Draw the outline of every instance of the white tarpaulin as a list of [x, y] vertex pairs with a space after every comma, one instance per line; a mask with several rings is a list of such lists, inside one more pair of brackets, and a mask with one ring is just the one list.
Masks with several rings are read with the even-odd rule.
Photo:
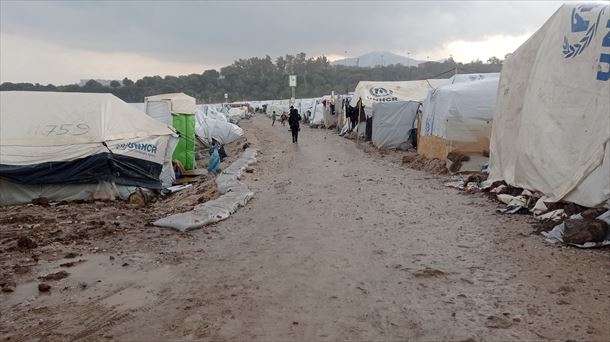
[[373, 81], [360, 81], [357, 86], [350, 103], [351, 106], [355, 107], [359, 99], [361, 99], [365, 108], [370, 108], [373, 103], [379, 103], [403, 101], [421, 101], [425, 99], [430, 90], [437, 87], [447, 80], [443, 79], [430, 79], [428, 80], [402, 81], [391, 82]]
[[501, 76], [492, 134], [490, 164], [490, 180], [503, 180], [512, 185], [542, 192], [550, 202], [564, 200], [587, 206], [595, 206], [610, 198], [610, 85], [610, 30], [609, 25], [610, 8], [607, 2], [592, 3], [566, 3], [527, 41], [505, 61]]
[[310, 121], [310, 125], [320, 125], [324, 123], [324, 111], [325, 109], [323, 103], [322, 104], [323, 99], [321, 98], [316, 100], [311, 116], [309, 120]]
[[[432, 135], [448, 139], [447, 128], [448, 118], [470, 118], [476, 120], [459, 120], [474, 122], [479, 121], [481, 125], [488, 126], [494, 115], [499, 79], [499, 73], [491, 73], [489, 74], [461, 74], [453, 76], [448, 82], [429, 92], [423, 104], [422, 117], [422, 135], [428, 136]], [[469, 133], [464, 131], [465, 135]], [[467, 135], [464, 139], [468, 139]]]
[[203, 140], [207, 145], [212, 145], [212, 138], [222, 144], [227, 144], [236, 140], [243, 136], [243, 130], [238, 126], [226, 121], [226, 117], [221, 113], [213, 109], [209, 109], [206, 115], [201, 108], [197, 108], [195, 117], [196, 119], [196, 128], [195, 128], [197, 136]]
[[413, 146], [408, 140], [410, 132], [414, 127], [414, 123], [417, 117], [417, 110], [420, 105], [420, 102], [410, 101], [399, 101], [401, 102], [381, 103], [374, 103], [372, 109], [373, 114], [372, 127], [372, 143], [379, 148], [401, 148], [405, 149]]

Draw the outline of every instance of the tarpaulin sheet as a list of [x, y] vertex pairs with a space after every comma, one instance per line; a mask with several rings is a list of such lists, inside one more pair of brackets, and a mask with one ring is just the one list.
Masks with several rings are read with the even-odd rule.
[[399, 101], [401, 102], [381, 103], [374, 103], [372, 109], [373, 116], [372, 125], [372, 138], [373, 144], [379, 148], [408, 148], [413, 146], [408, 140], [411, 131], [414, 127], [414, 123], [417, 117], [417, 110], [421, 102], [409, 101]]

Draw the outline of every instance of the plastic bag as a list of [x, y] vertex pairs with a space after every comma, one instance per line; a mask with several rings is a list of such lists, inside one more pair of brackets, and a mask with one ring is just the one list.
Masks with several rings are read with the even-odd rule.
[[218, 150], [218, 146], [215, 146], [209, 160], [207, 170], [209, 174], [218, 172], [220, 169], [220, 156]]

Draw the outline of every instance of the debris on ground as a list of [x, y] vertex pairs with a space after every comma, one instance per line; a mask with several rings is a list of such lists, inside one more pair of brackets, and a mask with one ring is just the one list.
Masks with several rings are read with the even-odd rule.
[[2, 292], [8, 293], [10, 292], [14, 292], [16, 288], [16, 284], [14, 281], [10, 280], [6, 281], [5, 281], [1, 284], [1, 288]]
[[37, 243], [32, 240], [32, 239], [28, 237], [22, 236], [17, 241], [17, 247], [20, 249], [24, 250], [29, 249], [33, 249], [37, 247]]
[[74, 252], [71, 252], [67, 253], [64, 257], [64, 258], [69, 259], [75, 258], [79, 255], [78, 254]]
[[461, 169], [462, 163], [470, 160], [470, 157], [464, 154], [457, 152], [453, 151], [449, 153], [448, 152], [447, 159], [449, 160], [448, 167], [449, 171], [453, 173], [457, 172]]
[[598, 211], [590, 211], [586, 214], [589, 218], [585, 218], [582, 214], [571, 215], [570, 218], [557, 225], [550, 231], [542, 233], [546, 241], [552, 244], [563, 243], [582, 248], [590, 248], [606, 246], [610, 246], [610, 230], [608, 226], [610, 223], [610, 210], [592, 219], [590, 215]]
[[445, 161], [438, 159], [429, 159], [422, 155], [420, 155], [414, 152], [412, 152], [405, 155], [402, 160], [402, 165], [406, 166], [413, 169], [418, 170], [429, 172], [435, 174], [448, 174], [447, 164]]
[[36, 198], [31, 201], [32, 204], [42, 206], [49, 206], [49, 202], [48, 198], [42, 197], [38, 198]]
[[493, 315], [492, 316], [488, 316], [485, 325], [486, 327], [496, 329], [506, 329], [510, 328], [513, 324], [514, 323], [510, 320], [506, 318]]
[[51, 288], [51, 286], [45, 283], [40, 283], [38, 286], [38, 290], [41, 292], [48, 292]]
[[76, 265], [87, 261], [84, 259], [78, 259], [80, 260], [68, 262], [60, 264], [59, 266], [62, 267], [66, 267], [66, 268], [75, 266]]
[[50, 281], [51, 280], [60, 280], [65, 278], [69, 276], [69, 273], [65, 271], [58, 271], [60, 272], [51, 273], [44, 276], [39, 277], [39, 279], [44, 280]]
[[596, 219], [588, 219], [584, 218], [582, 219], [568, 219], [564, 221], [565, 228], [564, 233], [564, 243], [575, 244], [583, 244], [589, 242], [603, 242], [608, 233], [608, 225], [605, 221]]
[[414, 277], [428, 278], [447, 275], [446, 274], [446, 273], [440, 270], [428, 267], [424, 268], [424, 269], [414, 272]]
[[138, 189], [138, 190], [130, 194], [127, 201], [130, 205], [131, 204], [139, 206], [143, 206], [146, 205], [146, 197], [142, 191], [143, 190]]

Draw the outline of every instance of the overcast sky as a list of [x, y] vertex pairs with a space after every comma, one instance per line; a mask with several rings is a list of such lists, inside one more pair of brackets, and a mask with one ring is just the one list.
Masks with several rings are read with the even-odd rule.
[[126, 76], [133, 79], [148, 75], [177, 75], [194, 73], [231, 64], [235, 59], [269, 55], [274, 58], [280, 55], [304, 52], [311, 56], [324, 55], [331, 59], [356, 56], [373, 51], [389, 51], [423, 60], [429, 56], [432, 61], [450, 56], [459, 61], [468, 62], [477, 58], [484, 60], [494, 55], [501, 57], [513, 51], [544, 23], [560, 7], [561, 2], [546, 1], [478, 2], [455, 1], [393, 2], [367, 1], [311, 1], [307, 2], [265, 1], [180, 2], [176, 1], [111, 1], [105, 2], [71, 1], [61, 2], [11, 1], [1, 0], [0, 5], [0, 82], [33, 82], [63, 84], [78, 82], [81, 78], [121, 79]]

